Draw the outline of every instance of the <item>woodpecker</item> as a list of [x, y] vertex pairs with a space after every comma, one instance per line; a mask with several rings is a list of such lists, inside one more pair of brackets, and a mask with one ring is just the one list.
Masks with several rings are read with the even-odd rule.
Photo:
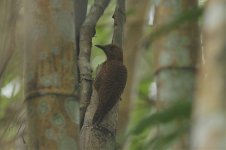
[[103, 45], [105, 46], [99, 45], [95, 46], [103, 50], [107, 58], [105, 62], [103, 63], [101, 68], [95, 79], [94, 84], [94, 88], [96, 89], [98, 96], [99, 99], [97, 109], [94, 115], [92, 124], [96, 125], [100, 125], [99, 124], [103, 119], [106, 115], [113, 107], [118, 101], [125, 87], [127, 78], [127, 70], [125, 66], [123, 64], [123, 54], [122, 49], [117, 46], [113, 44], [108, 44], [110, 45]]

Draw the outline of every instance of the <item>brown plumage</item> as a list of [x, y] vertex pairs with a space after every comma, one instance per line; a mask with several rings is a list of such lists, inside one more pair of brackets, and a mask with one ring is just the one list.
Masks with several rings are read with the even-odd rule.
[[103, 50], [107, 57], [107, 60], [104, 62], [100, 71], [97, 75], [94, 84], [94, 86], [97, 91], [99, 99], [97, 109], [94, 115], [93, 120], [93, 124], [97, 125], [102, 121], [105, 116], [113, 107], [118, 101], [124, 89], [126, 83], [127, 77], [127, 72], [126, 68], [123, 64], [123, 56], [122, 49], [112, 44], [107, 45], [103, 46], [99, 45], [95, 45], [99, 48]]

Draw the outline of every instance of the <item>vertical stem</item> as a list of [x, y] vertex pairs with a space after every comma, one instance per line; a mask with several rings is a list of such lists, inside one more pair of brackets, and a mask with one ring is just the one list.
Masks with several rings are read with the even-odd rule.
[[[118, 104], [114, 106], [105, 118], [99, 127], [93, 127], [91, 121], [92, 123], [92, 118], [98, 104], [98, 96], [96, 91], [94, 87], [93, 90], [89, 106], [88, 106], [84, 120], [83, 126], [81, 130], [81, 147], [79, 147], [83, 150], [114, 150], [116, 145], [116, 141], [115, 139], [117, 119], [118, 109]], [[115, 19], [113, 40], [112, 42], [117, 45], [121, 47], [122, 47], [123, 29], [123, 27], [125, 19], [125, 0], [121, 1], [119, 0], [113, 17]]]
[[124, 26], [126, 18], [125, 13], [125, 0], [117, 0], [117, 3], [115, 11], [113, 16], [114, 20], [114, 29], [112, 43], [122, 48], [123, 46], [124, 30]]
[[90, 59], [92, 43], [92, 38], [95, 34], [95, 28], [98, 21], [104, 12], [105, 8], [109, 5], [110, 0], [95, 0], [81, 28], [80, 33], [80, 47], [79, 60], [80, 82], [81, 87], [80, 100], [80, 127], [82, 127], [84, 120], [86, 110], [90, 102], [90, 98], [92, 93], [92, 77], [90, 63]]

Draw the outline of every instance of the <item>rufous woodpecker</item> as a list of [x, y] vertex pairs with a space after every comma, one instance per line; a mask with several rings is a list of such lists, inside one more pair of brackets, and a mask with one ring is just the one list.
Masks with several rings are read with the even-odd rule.
[[99, 45], [95, 46], [103, 50], [107, 57], [106, 61], [103, 63], [101, 68], [95, 79], [94, 84], [94, 88], [96, 89], [98, 96], [99, 99], [97, 109], [94, 115], [93, 120], [93, 124], [95, 125], [99, 125], [99, 124], [103, 119], [106, 115], [113, 107], [118, 101], [125, 87], [127, 78], [127, 70], [125, 66], [123, 64], [123, 54], [122, 49], [115, 45], [111, 44], [107, 45], [103, 45], [105, 46]]

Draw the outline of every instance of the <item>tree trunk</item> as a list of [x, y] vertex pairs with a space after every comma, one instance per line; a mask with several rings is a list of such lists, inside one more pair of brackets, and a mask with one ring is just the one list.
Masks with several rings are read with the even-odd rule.
[[[136, 97], [136, 89], [134, 89], [135, 85], [137, 79], [135, 78], [136, 70], [136, 62], [138, 52], [141, 48], [141, 43], [143, 35], [144, 28], [145, 22], [147, 18], [147, 14], [149, 6], [149, 1], [147, 0], [130, 0], [128, 1], [127, 2], [127, 12], [132, 12], [132, 15], [127, 15], [127, 20], [125, 26], [125, 35], [124, 54], [125, 58], [124, 58], [128, 73], [128, 77], [126, 87], [123, 94], [121, 104], [120, 102], [119, 119], [119, 124], [118, 128], [119, 134], [123, 134], [124, 131], [127, 126], [130, 116], [129, 116], [133, 101]], [[133, 4], [136, 3], [136, 5]]]
[[26, 87], [25, 94], [27, 106], [29, 137], [29, 149], [34, 150], [61, 150], [59, 149], [71, 150], [78, 149], [79, 119], [79, 103], [76, 93], [77, 89], [75, 87], [78, 77], [76, 68], [75, 47], [74, 2], [69, 0], [61, 1], [30, 0], [23, 4], [25, 4], [26, 41], [25, 48], [26, 61], [25, 82]]
[[[193, 100], [193, 96], [195, 80], [195, 67], [198, 48], [199, 35], [197, 22], [186, 22], [188, 23], [181, 24], [175, 29], [171, 29], [170, 31], [166, 32], [160, 37], [153, 37], [153, 39], [158, 38], [154, 43], [154, 60], [155, 76], [157, 84], [157, 97], [159, 105], [159, 110], [169, 107], [172, 103], [176, 101], [180, 101]], [[191, 11], [197, 7], [197, 0], [160, 0], [157, 6], [154, 25], [155, 27], [154, 32], [159, 32], [163, 26], [168, 24], [187, 11]], [[175, 150], [185, 150], [188, 148], [187, 141], [181, 138], [179, 143], [173, 144], [172, 149]], [[172, 124], [170, 125], [160, 126], [160, 131], [159, 136], [163, 135], [170, 131]], [[174, 124], [177, 125], [177, 123]]]
[[204, 42], [205, 60], [205, 64], [202, 66], [198, 75], [198, 88], [194, 105], [193, 120], [194, 120], [193, 124], [191, 142], [191, 149], [194, 150], [226, 150], [226, 104], [225, 100], [226, 96], [225, 90], [226, 90], [226, 32], [226, 17], [225, 13], [226, 7], [226, 0], [209, 0], [207, 4], [206, 12], [204, 18], [204, 37], [203, 44]]

